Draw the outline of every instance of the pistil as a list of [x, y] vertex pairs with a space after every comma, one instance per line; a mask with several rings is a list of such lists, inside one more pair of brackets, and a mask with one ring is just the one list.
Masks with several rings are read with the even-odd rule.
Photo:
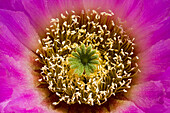
[[77, 47], [76, 50], [76, 52], [72, 52], [71, 55], [72, 53], [72, 57], [69, 58], [69, 64], [71, 65], [70, 67], [71, 69], [75, 69], [74, 73], [78, 74], [80, 77], [84, 72], [86, 75], [90, 75], [91, 72], [92, 74], [95, 70], [96, 68], [97, 70], [96, 65], [99, 64], [99, 61], [97, 60], [99, 56], [99, 55], [94, 54], [96, 53], [96, 50], [91, 50], [92, 48], [91, 44], [88, 48], [87, 46], [87, 50], [84, 44], [81, 44], [81, 48]]

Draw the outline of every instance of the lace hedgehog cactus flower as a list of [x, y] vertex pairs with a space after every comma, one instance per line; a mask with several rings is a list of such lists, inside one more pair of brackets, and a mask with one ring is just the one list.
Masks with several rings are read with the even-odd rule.
[[91, 113], [105, 113], [109, 112], [114, 113], [170, 113], [170, 93], [169, 89], [170, 83], [170, 41], [169, 36], [170, 24], [169, 12], [169, 0], [152, 0], [148, 1], [144, 0], [57, 0], [1, 0], [0, 4], [0, 70], [1, 74], [0, 79], [0, 112], [5, 113], [63, 113], [67, 112], [72, 113], [82, 113], [86, 112]]

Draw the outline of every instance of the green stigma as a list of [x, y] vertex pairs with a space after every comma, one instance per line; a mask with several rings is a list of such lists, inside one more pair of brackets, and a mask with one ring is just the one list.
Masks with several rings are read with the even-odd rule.
[[83, 74], [90, 75], [90, 73], [95, 73], [93, 72], [97, 69], [96, 65], [97, 66], [98, 63], [99, 65], [99, 61], [98, 59], [99, 55], [96, 54], [96, 50], [92, 50], [92, 46], [91, 45], [86, 48], [84, 44], [83, 45], [82, 43], [80, 48], [78, 47], [76, 48], [76, 52], [72, 52], [71, 55], [72, 53], [72, 57], [69, 57], [68, 61], [69, 60], [70, 67], [71, 69], [75, 69], [74, 72], [74, 73], [79, 75], [80, 77]]

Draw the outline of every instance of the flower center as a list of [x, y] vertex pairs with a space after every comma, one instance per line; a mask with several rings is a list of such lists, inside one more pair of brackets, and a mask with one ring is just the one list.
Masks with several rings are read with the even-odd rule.
[[81, 13], [77, 13], [74, 11], [67, 12], [63, 14], [59, 17], [55, 19], [51, 19], [51, 24], [47, 29], [46, 27], [47, 32], [45, 38], [42, 38], [39, 42], [43, 48], [37, 49], [36, 53], [40, 56], [35, 60], [42, 64], [41, 71], [41, 78], [38, 82], [48, 84], [48, 88], [51, 92], [55, 93], [59, 100], [54, 100], [53, 105], [58, 105], [61, 101], [65, 101], [68, 104], [82, 103], [92, 105], [96, 104], [100, 105], [106, 102], [111, 95], [115, 95], [120, 92], [127, 92], [127, 89], [130, 88], [130, 84], [134, 75], [138, 72], [137, 57], [134, 51], [135, 45], [132, 38], [128, 36], [121, 26], [116, 20], [113, 13], [109, 9], [109, 12], [98, 12], [94, 10], [89, 10], [85, 11], [83, 9]]
[[69, 67], [72, 69], [76, 68], [75, 70], [75, 74], [76, 72], [79, 76], [83, 74], [84, 71], [87, 75], [90, 75], [90, 73], [94, 72], [94, 71], [96, 68], [95, 64], [99, 64], [99, 62], [100, 61], [96, 60], [99, 56], [94, 54], [97, 52], [94, 50], [91, 51], [92, 46], [87, 47], [87, 49], [86, 49], [84, 44], [81, 44], [81, 48], [77, 47], [79, 48], [76, 48], [76, 51], [78, 52], [74, 52], [70, 53], [74, 56], [72, 57], [70, 57], [69, 60], [70, 62], [68, 63], [72, 66]]

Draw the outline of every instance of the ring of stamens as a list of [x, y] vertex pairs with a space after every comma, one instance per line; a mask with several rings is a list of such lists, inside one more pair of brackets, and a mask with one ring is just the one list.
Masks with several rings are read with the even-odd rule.
[[[81, 103], [92, 105], [96, 104], [100, 105], [106, 102], [109, 97], [119, 92], [127, 92], [127, 89], [130, 88], [130, 84], [134, 75], [138, 72], [138, 68], [137, 61], [138, 57], [134, 53], [134, 45], [133, 41], [127, 34], [123, 29], [121, 25], [114, 23], [114, 14], [109, 9], [109, 12], [98, 12], [94, 10], [83, 11], [83, 9], [81, 13], [76, 13], [75, 11], [67, 12], [59, 17], [55, 19], [51, 19], [51, 24], [49, 28], [46, 28], [47, 32], [45, 37], [38, 41], [42, 46], [43, 48], [37, 49], [36, 53], [39, 54], [39, 58], [35, 59], [35, 60], [40, 62], [43, 65], [41, 69], [41, 77], [42, 77], [39, 81], [40, 83], [44, 81], [48, 84], [48, 89], [56, 94], [60, 99], [52, 104], [56, 105], [62, 101], [64, 101], [68, 104]], [[92, 50], [97, 50], [95, 59], [96, 63], [94, 63], [96, 68], [94, 70], [88, 71], [85, 68], [85, 64], [89, 61], [86, 56], [81, 55], [76, 58], [80, 58], [81, 62], [76, 65], [73, 65], [72, 58], [75, 58], [77, 50], [83, 44], [85, 49], [86, 46], [86, 51], [90, 45]], [[82, 62], [84, 66], [83, 68], [80, 67]], [[78, 72], [78, 70], [82, 70]]]

